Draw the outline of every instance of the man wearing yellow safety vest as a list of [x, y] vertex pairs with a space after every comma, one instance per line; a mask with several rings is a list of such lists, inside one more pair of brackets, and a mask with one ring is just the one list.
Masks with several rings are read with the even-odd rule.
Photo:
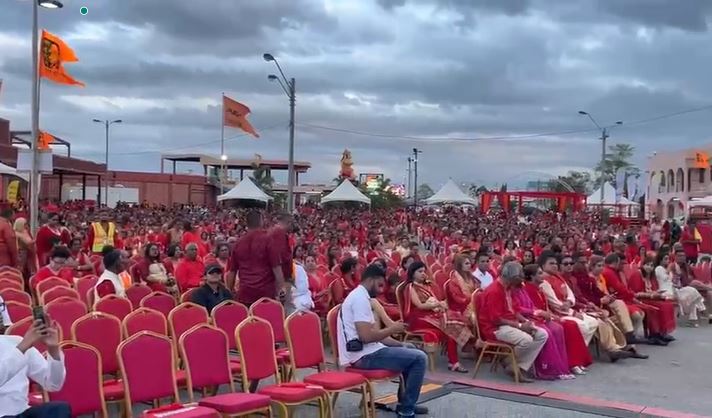
[[115, 224], [109, 221], [109, 212], [100, 212], [98, 221], [92, 223], [87, 235], [86, 246], [93, 255], [101, 255], [102, 249], [106, 246], [116, 246], [116, 243], [118, 235]]

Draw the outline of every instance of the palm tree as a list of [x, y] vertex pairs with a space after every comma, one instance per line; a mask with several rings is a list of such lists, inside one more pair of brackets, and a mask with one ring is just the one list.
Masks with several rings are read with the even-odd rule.
[[265, 165], [252, 164], [253, 172], [251, 178], [257, 186], [261, 189], [266, 193], [271, 195], [274, 184], [274, 180], [270, 174], [269, 167]]

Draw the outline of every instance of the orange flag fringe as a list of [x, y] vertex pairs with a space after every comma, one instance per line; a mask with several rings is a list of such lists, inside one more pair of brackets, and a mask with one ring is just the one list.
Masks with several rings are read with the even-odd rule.
[[53, 141], [54, 137], [46, 132], [40, 130], [39, 132], [38, 141], [38, 149], [41, 150], [45, 150], [50, 149], [50, 145]]
[[223, 95], [223, 124], [226, 126], [240, 129], [259, 139], [259, 135], [252, 126], [247, 119], [247, 115], [251, 112], [249, 108], [243, 104]]
[[46, 78], [58, 84], [75, 85], [84, 86], [84, 83], [76, 80], [66, 72], [63, 66], [64, 62], [77, 62], [78, 60], [73, 50], [60, 38], [44, 30], [43, 29], [40, 47], [39, 68], [40, 77]]

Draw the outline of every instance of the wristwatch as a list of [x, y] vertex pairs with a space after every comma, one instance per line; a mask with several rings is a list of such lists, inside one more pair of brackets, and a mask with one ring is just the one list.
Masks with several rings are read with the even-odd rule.
[[521, 329], [522, 327], [522, 323], [518, 323], [518, 329]]

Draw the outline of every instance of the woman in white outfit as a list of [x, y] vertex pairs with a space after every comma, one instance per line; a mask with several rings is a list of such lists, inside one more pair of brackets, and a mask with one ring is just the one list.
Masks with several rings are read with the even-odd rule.
[[697, 327], [698, 311], [704, 311], [705, 307], [702, 295], [694, 288], [690, 286], [683, 286], [680, 280], [681, 276], [680, 267], [675, 263], [670, 263], [670, 255], [664, 252], [658, 253], [657, 266], [655, 269], [655, 276], [658, 282], [659, 289], [663, 292], [663, 296], [669, 300], [676, 300], [682, 312], [688, 320], [689, 325]]

